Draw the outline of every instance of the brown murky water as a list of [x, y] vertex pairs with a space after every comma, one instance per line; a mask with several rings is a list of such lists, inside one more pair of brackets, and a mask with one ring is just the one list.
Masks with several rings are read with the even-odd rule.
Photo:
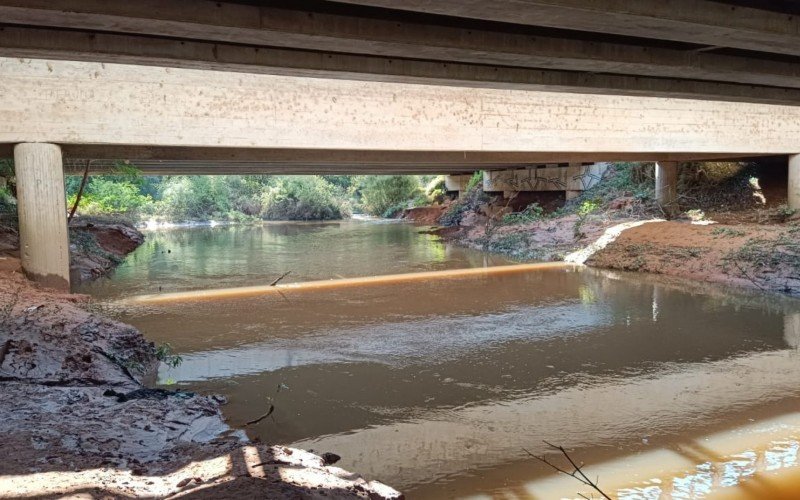
[[[624, 274], [552, 265], [518, 272], [444, 275], [365, 286], [333, 286], [297, 292], [152, 304], [119, 304], [119, 314], [156, 342], [169, 342], [184, 358], [178, 369], [162, 369], [160, 383], [225, 394], [230, 401], [224, 410], [233, 426], [257, 417], [274, 403], [274, 416], [248, 429], [253, 437], [342, 455], [342, 466], [403, 489], [410, 498], [577, 498], [581, 484], [552, 472], [524, 452], [547, 453], [543, 439], [567, 447], [616, 498], [751, 498], [776, 497], [773, 474], [797, 466], [800, 432], [800, 303], [794, 300]], [[266, 284], [288, 269], [293, 282], [511, 264], [502, 259], [448, 247], [410, 225], [352, 221], [338, 224], [283, 224], [260, 227], [214, 228], [154, 232], [111, 279], [86, 287], [91, 294], [119, 299], [150, 293]]]

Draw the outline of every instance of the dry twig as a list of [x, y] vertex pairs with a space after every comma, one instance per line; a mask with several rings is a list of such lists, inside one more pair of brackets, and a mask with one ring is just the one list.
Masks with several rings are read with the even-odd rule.
[[[545, 441], [544, 441], [549, 447], [560, 452], [574, 469], [570, 472], [549, 461], [545, 455], [539, 456], [533, 454], [526, 449], [522, 448], [528, 455], [542, 462], [558, 472], [574, 478], [583, 484], [593, 489], [603, 497], [608, 500], [612, 500], [611, 497], [598, 487], [599, 477], [593, 481], [582, 471], [582, 464], [578, 465], [570, 456], [566, 450], [561, 446], [557, 446]], [[587, 498], [587, 497], [579, 493], [580, 497]]]
[[272, 282], [271, 282], [269, 286], [275, 286], [283, 279], [288, 275], [292, 272], [291, 271], [287, 271], [277, 278]]

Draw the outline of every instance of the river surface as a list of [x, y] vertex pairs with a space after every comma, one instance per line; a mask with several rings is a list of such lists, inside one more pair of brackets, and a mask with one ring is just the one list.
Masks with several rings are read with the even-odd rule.
[[[252, 438], [342, 455], [341, 466], [402, 489], [409, 498], [575, 498], [590, 491], [527, 454], [547, 454], [550, 460], [564, 465], [543, 440], [563, 446], [616, 498], [760, 498], [753, 486], [771, 488], [777, 472], [796, 470], [800, 437], [800, 302], [787, 298], [736, 291], [715, 286], [555, 265], [510, 272], [460, 273], [459, 269], [513, 265], [503, 258], [449, 246], [414, 225], [383, 221], [350, 221], [333, 223], [292, 223], [148, 231], [146, 240], [111, 277], [82, 287], [157, 343], [169, 342], [184, 361], [176, 368], [161, 368], [160, 384], [227, 395], [226, 416], [234, 427], [260, 416], [273, 404], [274, 414], [247, 429]], [[211, 295], [161, 303], [137, 303], [140, 295], [268, 284], [289, 270], [281, 285], [335, 279], [326, 287], [285, 286], [275, 292], [236, 298]], [[349, 284], [348, 278], [425, 272], [442, 271], [416, 279]]]

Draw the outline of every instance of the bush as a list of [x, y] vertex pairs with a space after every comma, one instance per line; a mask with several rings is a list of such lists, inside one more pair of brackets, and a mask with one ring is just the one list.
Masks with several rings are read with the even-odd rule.
[[[140, 194], [138, 185], [129, 180], [121, 181], [100, 177], [91, 177], [86, 186], [78, 207], [81, 214], [88, 215], [102, 215], [113, 214], [134, 215], [139, 213], [151, 205], [153, 201], [151, 197]], [[74, 206], [77, 194], [73, 193], [68, 198], [67, 203], [69, 207]]]
[[544, 210], [538, 203], [532, 203], [523, 210], [519, 212], [507, 214], [503, 216], [502, 223], [508, 225], [531, 223], [543, 218]]
[[474, 172], [467, 184], [466, 189], [468, 192], [480, 184], [482, 185], [484, 176], [482, 171]]
[[337, 198], [335, 187], [321, 177], [315, 176], [286, 176], [278, 179], [274, 186], [267, 189], [262, 196], [262, 216], [269, 220], [329, 220], [340, 219], [350, 214], [343, 202]]
[[386, 215], [390, 209], [403, 209], [403, 205], [417, 197], [421, 192], [419, 179], [415, 176], [392, 175], [394, 176], [373, 176], [365, 177], [361, 189], [361, 198], [365, 210], [372, 215]]
[[223, 178], [214, 176], [179, 176], [168, 179], [162, 186], [162, 197], [158, 205], [158, 213], [174, 220], [203, 220], [215, 218], [224, 218], [227, 213], [231, 211], [231, 206], [229, 202], [229, 189]]
[[480, 204], [488, 200], [487, 196], [482, 189], [482, 184], [475, 184], [471, 189], [466, 192], [463, 196], [450, 205], [447, 211], [439, 218], [439, 223], [444, 226], [454, 226], [460, 223], [465, 213], [469, 211], [476, 210]]
[[431, 203], [442, 203], [446, 197], [447, 193], [444, 175], [439, 175], [430, 180], [426, 185], [424, 193], [427, 198], [427, 201]]

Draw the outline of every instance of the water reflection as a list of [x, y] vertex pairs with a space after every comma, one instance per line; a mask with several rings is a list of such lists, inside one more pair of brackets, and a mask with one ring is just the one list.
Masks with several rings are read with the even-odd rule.
[[[561, 268], [522, 273], [323, 290], [311, 293], [125, 307], [119, 314], [157, 342], [169, 341], [185, 360], [178, 369], [162, 371], [161, 381], [229, 396], [225, 413], [235, 425], [261, 414], [268, 403], [276, 404], [274, 415], [250, 429], [255, 437], [343, 455], [342, 465], [406, 490], [411, 498], [445, 498], [482, 493], [524, 498], [534, 491], [555, 492], [552, 475], [521, 451], [544, 452], [544, 439], [569, 447], [585, 462], [606, 464], [624, 458], [619, 489], [629, 498], [702, 495], [776, 463], [794, 465], [787, 436], [778, 447], [714, 450], [713, 459], [704, 454], [698, 436], [797, 408], [800, 395], [800, 308], [798, 301], [625, 274]], [[263, 242], [273, 240], [293, 251], [277, 252], [272, 271], [297, 266], [296, 279], [318, 279], [343, 274], [380, 274], [486, 264], [484, 254], [453, 251], [404, 225], [344, 225], [331, 234], [329, 224], [267, 230], [268, 235], [232, 232], [223, 237], [233, 246], [240, 237], [248, 243], [226, 257], [198, 247], [223, 245], [216, 237], [181, 235], [194, 258], [214, 261], [194, 268], [187, 262], [172, 269], [162, 254], [150, 255], [161, 268], [157, 283], [176, 279], [184, 289], [200, 288], [227, 268], [231, 276], [214, 282], [215, 289], [233, 282], [248, 284], [255, 272], [248, 265], [271, 262], [267, 255], [242, 255], [264, 250]], [[120, 294], [136, 295], [154, 284], [146, 282], [147, 265], [135, 262], [105, 285]], [[670, 475], [650, 469], [674, 460]], [[629, 459], [632, 455], [650, 457], [651, 463]], [[335, 249], [337, 234], [347, 251]]]
[[147, 232], [145, 243], [126, 259], [111, 278], [81, 285], [78, 291], [106, 298], [154, 293], [267, 284], [288, 270], [292, 272], [283, 282], [295, 282], [346, 277], [368, 276], [406, 272], [476, 267], [509, 263], [506, 259], [443, 244], [435, 235], [420, 234], [421, 228], [394, 221], [370, 221], [348, 220], [322, 223], [306, 222], [255, 225], [165, 229]]

